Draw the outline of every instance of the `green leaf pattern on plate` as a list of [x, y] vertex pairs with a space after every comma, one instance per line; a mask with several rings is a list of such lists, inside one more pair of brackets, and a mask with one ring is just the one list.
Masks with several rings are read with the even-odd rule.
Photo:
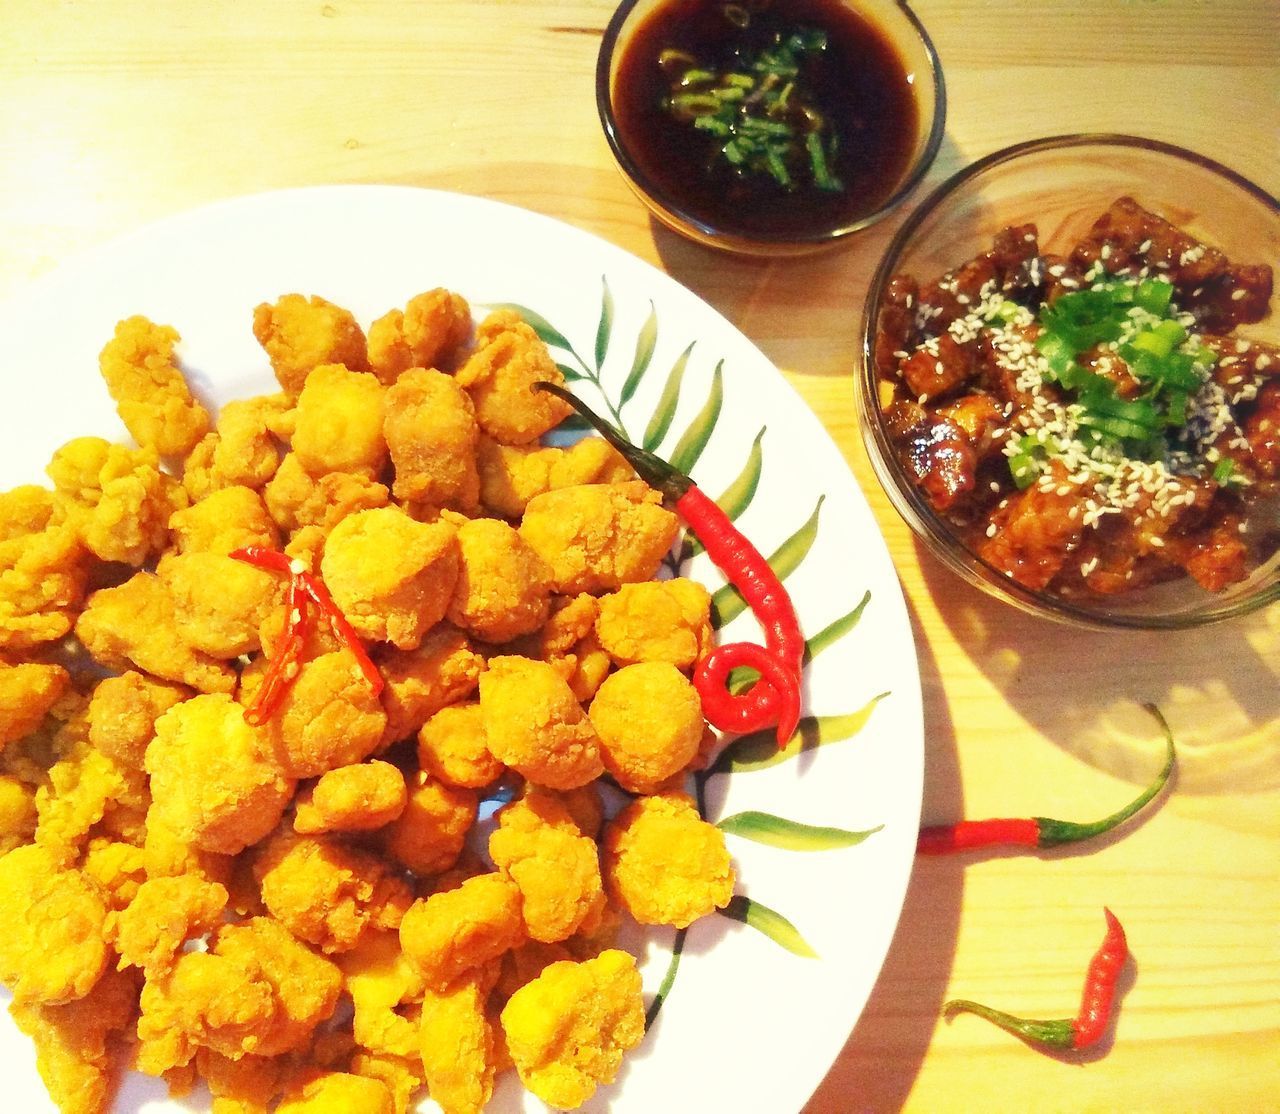
[[[530, 308], [514, 304], [499, 306], [519, 313], [550, 348], [569, 355], [574, 363], [556, 362], [568, 383], [590, 382], [621, 431], [648, 451], [657, 451], [674, 424], [695, 342], [691, 340], [671, 365], [642, 436], [638, 440], [627, 433], [621, 414], [651, 372], [659, 338], [659, 321], [653, 302], [633, 338], [616, 344], [618, 310], [607, 277], [602, 275], [600, 310], [594, 337], [594, 368], [585, 362], [563, 332]], [[706, 783], [711, 777], [765, 770], [807, 754], [812, 761], [818, 749], [850, 740], [866, 726], [877, 704], [889, 694], [882, 692], [847, 714], [806, 716], [787, 746], [779, 749], [772, 731], [757, 732], [729, 740], [711, 765], [694, 775], [695, 796], [705, 817]], [[853, 847], [881, 830], [882, 826], [859, 831], [805, 823], [750, 810], [722, 819], [718, 826], [727, 833], [792, 851], [820, 851]], [[716, 363], [706, 398], [666, 457], [673, 465], [690, 476], [715, 433], [724, 402], [724, 359]], [[811, 958], [817, 955], [796, 926], [783, 915], [755, 899], [737, 893], [720, 914], [751, 926], [794, 954]], [[763, 475], [763, 427], [753, 439], [740, 472], [716, 502], [734, 521], [753, 503]], [[799, 567], [817, 539], [824, 496], [820, 496], [809, 518], [767, 557], [772, 570], [783, 581]], [[871, 598], [866, 592], [854, 608], [807, 640], [805, 660], [807, 666], [826, 648], [853, 632]], [[688, 930], [676, 932], [668, 968], [646, 1014], [646, 1027], [652, 1024], [672, 988]], [[721, 628], [748, 608], [740, 592], [728, 583], [712, 594], [712, 621]], [[695, 537], [686, 536], [668, 563], [673, 573], [679, 574], [687, 562], [704, 551]], [[607, 385], [615, 375], [613, 352], [628, 351], [631, 362], [616, 392]], [[750, 670], [738, 671], [731, 682], [738, 691], [755, 680]]]

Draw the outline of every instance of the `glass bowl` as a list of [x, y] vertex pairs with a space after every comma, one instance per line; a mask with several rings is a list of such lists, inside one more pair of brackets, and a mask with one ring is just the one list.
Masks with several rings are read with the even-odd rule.
[[[1018, 144], [977, 161], [940, 186], [909, 216], [892, 241], [870, 285], [864, 310], [861, 360], [856, 395], [863, 437], [874, 469], [895, 508], [942, 563], [979, 588], [1030, 613], [1093, 628], [1185, 629], [1247, 613], [1280, 599], [1280, 499], [1254, 503], [1243, 536], [1250, 551], [1251, 575], [1219, 592], [1208, 592], [1188, 577], [1116, 594], [1065, 595], [1024, 587], [978, 556], [948, 519], [935, 510], [895, 453], [881, 405], [887, 385], [878, 381], [873, 359], [875, 339], [891, 279], [905, 273], [927, 282], [990, 249], [996, 232], [1029, 222], [1037, 225], [1040, 249], [1065, 254], [1115, 200], [1127, 195], [1197, 239], [1222, 250], [1232, 263], [1273, 263], [1280, 258], [1280, 203], [1262, 189], [1220, 164], [1170, 144], [1126, 135], [1063, 135]], [[1238, 326], [1234, 336], [1280, 345], [1280, 311], [1273, 296], [1268, 316], [1256, 324]]]
[[[905, 94], [914, 104], [914, 124], [902, 139], [900, 164], [892, 173], [893, 180], [879, 185], [864, 205], [830, 212], [804, 229], [768, 230], [744, 229], [742, 213], [752, 205], [717, 207], [685, 187], [685, 179], [670, 173], [671, 161], [648, 152], [620, 109], [618, 94], [625, 78], [621, 68], [630, 46], [652, 17], [675, 4], [695, 8], [702, 0], [625, 0], [617, 8], [604, 33], [597, 61], [596, 96], [598, 111], [611, 152], [629, 185], [659, 221], [679, 234], [705, 245], [743, 255], [780, 256], [807, 254], [831, 246], [882, 218], [908, 196], [931, 166], [945, 131], [945, 91], [941, 67], [933, 45], [917, 17], [903, 0], [849, 0], [841, 5], [875, 30], [902, 69], [908, 86]], [[751, 4], [726, 5], [724, 0], [704, 0], [705, 7], [749, 9]], [[797, 23], [805, 18], [803, 5]], [[789, 0], [772, 0], [780, 5]]]

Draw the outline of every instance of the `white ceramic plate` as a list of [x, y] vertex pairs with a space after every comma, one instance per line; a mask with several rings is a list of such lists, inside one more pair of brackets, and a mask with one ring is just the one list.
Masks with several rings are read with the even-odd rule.
[[[665, 275], [601, 240], [550, 219], [487, 200], [408, 188], [370, 186], [287, 191], [226, 202], [162, 222], [102, 248], [40, 281], [0, 311], [4, 408], [0, 409], [0, 488], [39, 480], [51, 451], [75, 434], [125, 435], [97, 372], [97, 354], [119, 318], [140, 312], [181, 332], [180, 358], [196, 391], [209, 403], [276, 389], [267, 363], [250, 330], [253, 306], [290, 291], [320, 295], [351, 309], [364, 324], [422, 290], [441, 285], [462, 293], [476, 308], [514, 302], [534, 311], [567, 342], [557, 360], [587, 377], [574, 386], [599, 405], [593, 375], [614, 404], [630, 386], [621, 417], [634, 439], [642, 437], [665, 398], [678, 400], [658, 451], [697, 456], [691, 474], [715, 498], [741, 475], [761, 429], [759, 486], [738, 521], [762, 551], [799, 562], [786, 578], [808, 638], [849, 614], [869, 591], [860, 619], [822, 649], [807, 669], [806, 715], [820, 717], [824, 744], [767, 768], [714, 775], [706, 784], [709, 819], [755, 809], [808, 825], [876, 832], [855, 845], [823, 850], [789, 850], [730, 835], [740, 894], [786, 918], [817, 957], [793, 955], [767, 932], [722, 916], [707, 917], [690, 928], [677, 974], [657, 1021], [614, 1085], [599, 1092], [586, 1109], [649, 1114], [656, 1110], [794, 1111], [801, 1108], [845, 1041], [878, 975], [899, 915], [911, 866], [921, 798], [923, 745], [919, 677], [908, 618], [886, 547], [848, 467], [818, 421], [758, 350], [713, 310]], [[52, 1109], [34, 1070], [32, 1050], [4, 1015], [0, 1024], [7, 1107], [33, 1114]], [[117, 1098], [116, 1111], [203, 1109], [208, 1097], [172, 1103], [156, 1081], [132, 1075]], [[668, 969], [672, 934], [636, 935], [648, 995], [655, 991]], [[543, 1109], [508, 1078], [488, 1108], [495, 1112]], [[714, 590], [724, 582], [702, 555], [685, 569]], [[726, 628], [735, 637], [760, 638], [746, 612]]]

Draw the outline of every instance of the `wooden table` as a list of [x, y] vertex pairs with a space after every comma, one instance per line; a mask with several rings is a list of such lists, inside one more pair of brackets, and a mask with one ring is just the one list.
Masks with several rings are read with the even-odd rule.
[[[857, 328], [868, 277], [897, 222], [891, 219], [837, 252], [802, 261], [766, 263], [723, 258], [657, 229], [614, 170], [595, 115], [594, 58], [610, 4], [440, 0], [4, 0], [0, 13], [0, 297], [82, 248], [153, 219], [217, 199], [281, 187], [343, 181], [414, 184], [490, 196], [551, 215], [594, 232], [670, 272], [757, 342], [821, 417], [849, 460], [878, 516], [911, 609], [920, 658], [927, 727], [926, 820], [1023, 812], [1089, 818], [1125, 802], [1158, 764], [1158, 738], [1137, 702], [1158, 701], [1182, 745], [1176, 792], [1121, 840], [1082, 855], [921, 861], [912, 880], [898, 934], [867, 1010], [807, 1109], [810, 1114], [868, 1111], [1262, 1111], [1280, 1109], [1280, 608], [1201, 633], [1156, 636], [1078, 633], [1025, 619], [968, 588], [926, 555], [883, 497], [863, 453], [851, 399]], [[1272, 0], [1042, 0], [1017, 6], [972, 0], [917, 0], [945, 67], [949, 98], [947, 135], [929, 183], [997, 148], [1028, 137], [1084, 130], [1134, 132], [1192, 147], [1280, 193], [1280, 10]], [[1084, 967], [1101, 935], [1104, 902], [1124, 917], [1136, 959], [1122, 996], [1113, 1045], [1085, 1064], [1041, 1056], [975, 1018], [939, 1021], [940, 1003], [956, 995], [1049, 1017], [1073, 1012]]]

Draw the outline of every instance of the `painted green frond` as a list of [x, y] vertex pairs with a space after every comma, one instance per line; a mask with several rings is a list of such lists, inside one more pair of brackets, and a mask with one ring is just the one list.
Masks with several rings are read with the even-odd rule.
[[570, 383], [584, 380], [588, 378], [585, 373], [562, 362], [557, 362], [556, 366], [564, 376], [566, 382]]
[[[715, 501], [731, 521], [736, 520], [747, 508], [755, 496], [761, 476], [763, 459], [762, 440], [767, 427], [762, 427], [753, 442], [747, 460], [739, 474], [735, 479]], [[697, 538], [686, 532], [682, 545], [679, 559], [682, 564], [704, 550]]]
[[[814, 510], [806, 522], [780, 546], [768, 559], [768, 563], [780, 580], [785, 580], [801, 562], [808, 553], [816, 537], [821, 508], [825, 499], [824, 495], [819, 498]], [[713, 627], [722, 628], [746, 609], [747, 603], [734, 585], [726, 584], [713, 595], [711, 612]]]
[[707, 400], [676, 445], [669, 459], [672, 466], [686, 475], [690, 475], [707, 444], [713, 432], [723, 404], [723, 360], [718, 362], [714, 371], [710, 391]]
[[856, 831], [832, 827], [808, 825], [759, 811], [745, 811], [722, 819], [716, 826], [727, 833], [757, 842], [793, 851], [817, 851], [855, 846], [882, 829], [883, 825], [867, 830]]
[[870, 591], [866, 591], [860, 601], [853, 610], [830, 624], [807, 641], [804, 656], [806, 663], [811, 661], [821, 652], [856, 627], [871, 597]]
[[614, 301], [606, 276], [601, 277], [602, 290], [600, 315], [597, 327], [594, 354], [597, 373], [601, 369], [608, 351], [612, 335], [613, 323], [615, 310]]
[[687, 933], [687, 929], [678, 929], [675, 935], [672, 947], [672, 952], [666, 972], [656, 993], [645, 1014], [645, 1027], [646, 1031], [652, 1026], [670, 991], [675, 979]]
[[651, 301], [649, 313], [638, 335], [631, 369], [619, 392], [619, 409], [630, 401], [648, 369], [656, 346], [658, 334], [658, 321], [654, 306]]
[[791, 759], [802, 753], [852, 738], [865, 727], [875, 708], [890, 693], [886, 692], [877, 695], [861, 708], [845, 715], [802, 718], [795, 734], [785, 747], [779, 749], [775, 733], [770, 728], [739, 737], [724, 748], [708, 770], [708, 776], [720, 773], [748, 772], [769, 768]]
[[665, 437], [674, 418], [679, 398], [679, 394], [687, 364], [695, 343], [691, 341], [688, 346], [674, 362], [661, 396], [643, 436], [641, 444], [643, 448], [649, 451], [655, 450]]
[[[807, 666], [818, 654], [854, 628], [859, 621], [871, 597], [868, 590], [854, 609], [834, 622], [807, 641], [804, 654], [804, 661]], [[759, 678], [759, 672], [749, 667], [739, 667], [730, 672], [726, 686], [729, 691], [735, 694], [745, 691]]]
[[817, 954], [788, 919], [765, 905], [743, 895], [735, 895], [724, 909], [719, 910], [720, 914], [728, 918], [742, 922], [762, 933], [787, 950], [798, 956], [817, 959]]

